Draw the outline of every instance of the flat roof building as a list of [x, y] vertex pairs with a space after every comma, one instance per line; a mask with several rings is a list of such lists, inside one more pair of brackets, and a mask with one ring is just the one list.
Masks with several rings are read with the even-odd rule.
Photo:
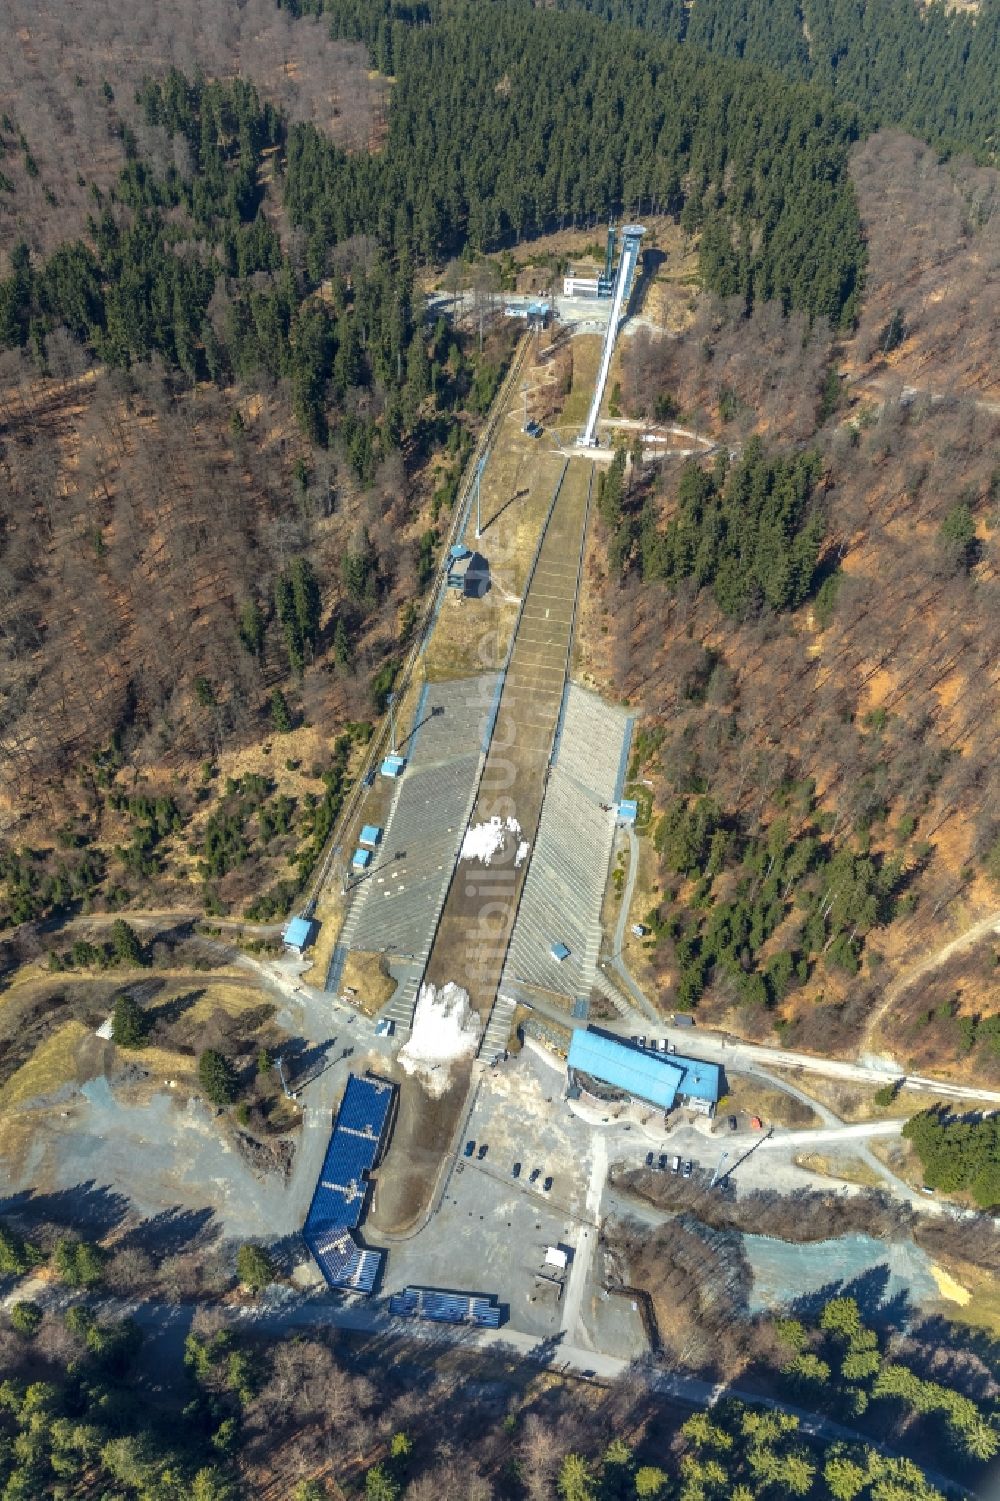
[[382, 835], [382, 831], [381, 827], [366, 824], [362, 827], [359, 838], [359, 845], [364, 848], [373, 849], [377, 847], [381, 840]]
[[668, 1112], [678, 1103], [711, 1113], [721, 1094], [721, 1072], [718, 1065], [674, 1053], [664, 1055], [597, 1031], [576, 1029], [572, 1035], [567, 1064], [571, 1075], [581, 1073]]
[[356, 871], [364, 871], [370, 863], [371, 859], [371, 851], [360, 847], [356, 849], [352, 858], [352, 869]]
[[381, 764], [381, 775], [394, 779], [400, 777], [404, 771], [406, 763], [405, 758], [399, 755], [394, 754], [386, 757]]

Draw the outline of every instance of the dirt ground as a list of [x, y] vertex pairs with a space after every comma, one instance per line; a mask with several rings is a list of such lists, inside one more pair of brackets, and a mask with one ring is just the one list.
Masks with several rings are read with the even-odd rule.
[[765, 1124], [792, 1127], [811, 1127], [821, 1123], [818, 1115], [801, 1101], [776, 1088], [770, 1088], [756, 1079], [727, 1071], [726, 1078], [729, 1089], [719, 1104], [718, 1111], [720, 1117], [725, 1114], [742, 1113], [759, 1116]]
[[471, 1064], [453, 1070], [453, 1083], [444, 1095], [435, 1100], [415, 1079], [399, 1070], [393, 1070], [399, 1088], [397, 1114], [389, 1148], [376, 1174], [376, 1187], [365, 1227], [376, 1241], [379, 1233], [400, 1234], [411, 1228], [425, 1210], [433, 1192], [444, 1157], [450, 1146], [466, 1103], [471, 1073]]
[[833, 1155], [825, 1155], [818, 1153], [801, 1153], [794, 1157], [795, 1164], [811, 1172], [842, 1182], [854, 1183], [874, 1189], [883, 1187], [883, 1180], [872, 1168], [857, 1157], [849, 1154]]
[[502, 666], [517, 615], [518, 604], [538, 542], [540, 529], [552, 498], [561, 467], [547, 433], [535, 441], [523, 434], [526, 384], [529, 416], [555, 381], [555, 371], [547, 364], [532, 363], [530, 355], [521, 380], [515, 384], [481, 480], [482, 536], [476, 539], [473, 508], [462, 541], [485, 556], [490, 568], [490, 590], [484, 599], [472, 602], [452, 593], [444, 599], [424, 660], [428, 679], [437, 680], [467, 676]]
[[878, 1087], [844, 1082], [807, 1070], [776, 1067], [770, 1070], [777, 1076], [783, 1076], [825, 1105], [847, 1123], [852, 1123], [908, 1117], [941, 1104], [957, 1112], [982, 1110], [982, 1103], [958, 1101], [924, 1091], [906, 1088], [896, 1094], [891, 1104], [883, 1106], [875, 1102]]

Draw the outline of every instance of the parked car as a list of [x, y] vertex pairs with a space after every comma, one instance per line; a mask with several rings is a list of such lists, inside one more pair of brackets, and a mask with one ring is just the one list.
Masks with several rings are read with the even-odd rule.
[[645, 938], [650, 930], [642, 923], [633, 923], [631, 926], [631, 933], [638, 938]]
[[541, 1174], [541, 1169], [536, 1167], [531, 1172], [529, 1178], [530, 1183], [535, 1183]]
[[730, 1115], [728, 1122], [730, 1131], [735, 1132], [738, 1128], [738, 1121], [736, 1115]]
[[668, 1154], [660, 1154], [658, 1166], [661, 1171], [666, 1171], [668, 1164]]
[[682, 1176], [686, 1179], [691, 1177], [693, 1169], [693, 1161], [689, 1159], [685, 1161], [683, 1168]]
[[551, 1176], [547, 1176], [544, 1180], [542, 1187], [544, 1192], [548, 1193], [551, 1189], [553, 1185], [553, 1179]]
[[525, 426], [523, 430], [529, 437], [537, 439], [541, 436], [543, 430], [541, 425], [536, 420], [531, 420]]
[[477, 1156], [478, 1160], [482, 1161], [488, 1153], [488, 1143], [482, 1143], [478, 1150]]
[[376, 773], [374, 769], [370, 769], [365, 775], [363, 779], [363, 783], [364, 787], [369, 788], [374, 785]]
[[650, 1151], [646, 1155], [646, 1164], [647, 1168], [652, 1167], [654, 1163], [655, 1156], [654, 1152]]
[[521, 1176], [522, 1165], [520, 1161], [516, 1161], [513, 1165], [512, 1172], [512, 1178], [517, 1179]]
[[468, 1140], [464, 1149], [464, 1156], [467, 1158], [471, 1158], [475, 1150], [475, 1140]]
[[680, 1170], [681, 1164], [681, 1159], [679, 1155], [675, 1155], [672, 1160], [671, 1169], [675, 1174]]

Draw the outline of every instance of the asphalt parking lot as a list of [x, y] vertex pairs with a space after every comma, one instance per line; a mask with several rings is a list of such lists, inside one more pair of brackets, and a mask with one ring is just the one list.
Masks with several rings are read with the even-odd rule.
[[[440, 1209], [416, 1237], [390, 1247], [384, 1292], [412, 1284], [480, 1292], [496, 1296], [508, 1308], [512, 1327], [537, 1335], [555, 1334], [562, 1326], [564, 1305], [553, 1284], [536, 1281], [549, 1245], [588, 1251], [596, 1236], [593, 1208], [587, 1206], [593, 1164], [591, 1127], [570, 1113], [562, 1097], [563, 1076], [526, 1050], [498, 1069], [484, 1074], [467, 1130], [447, 1183]], [[474, 1157], [464, 1157], [464, 1140], [476, 1141]], [[522, 1164], [520, 1178], [512, 1177], [513, 1164]], [[529, 1177], [536, 1166], [541, 1172], [533, 1185]], [[487, 1153], [481, 1161], [477, 1150], [486, 1142]], [[547, 1176], [553, 1180], [549, 1193], [542, 1188]]]

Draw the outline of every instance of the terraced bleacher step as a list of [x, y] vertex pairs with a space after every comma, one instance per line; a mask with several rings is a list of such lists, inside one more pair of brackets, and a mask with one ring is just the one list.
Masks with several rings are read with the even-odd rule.
[[489, 1061], [503, 1053], [507, 1047], [513, 1018], [517, 1003], [504, 995], [498, 995], [491, 1010], [477, 1055]]

